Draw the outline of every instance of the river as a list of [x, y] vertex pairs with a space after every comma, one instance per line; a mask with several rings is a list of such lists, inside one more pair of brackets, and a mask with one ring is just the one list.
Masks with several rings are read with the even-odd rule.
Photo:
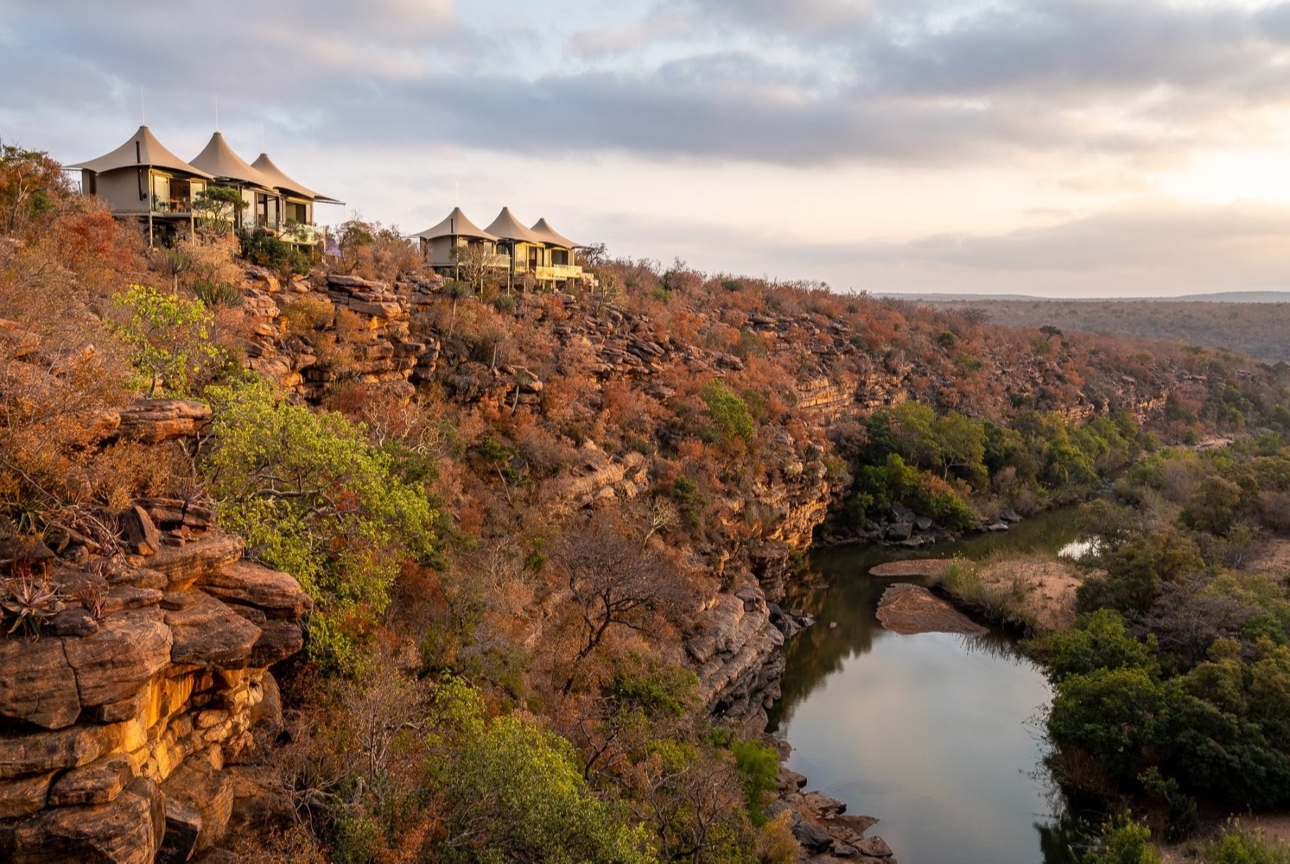
[[904, 864], [1064, 864], [1065, 805], [1043, 766], [1042, 716], [1052, 694], [1041, 670], [1019, 653], [1011, 639], [993, 633], [979, 638], [945, 634], [900, 635], [884, 630], [874, 616], [878, 599], [889, 584], [910, 579], [877, 579], [866, 574], [871, 566], [898, 558], [958, 555], [975, 559], [999, 551], [1057, 551], [1078, 538], [1071, 509], [1065, 508], [1025, 521], [1006, 534], [983, 535], [914, 552], [859, 547], [819, 550], [811, 554], [808, 575], [792, 589], [784, 605], [813, 614], [819, 622], [787, 644], [783, 696], [771, 712], [771, 729], [794, 746], [787, 766], [809, 777], [810, 787], [847, 802], [850, 812], [882, 819], [871, 833], [884, 837]]

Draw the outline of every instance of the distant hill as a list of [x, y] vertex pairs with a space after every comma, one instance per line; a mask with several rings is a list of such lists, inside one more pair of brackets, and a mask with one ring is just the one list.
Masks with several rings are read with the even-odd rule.
[[1191, 302], [1226, 303], [1290, 303], [1290, 291], [1250, 291], [1222, 292], [1164, 297], [1118, 298], [1062, 298], [1012, 294], [970, 294], [878, 292], [874, 296], [886, 298], [911, 300], [938, 304], [949, 303], [991, 301], [1057, 303], [1168, 303]]
[[1039, 298], [993, 299], [948, 295], [925, 295], [915, 301], [937, 308], [960, 311], [971, 309], [997, 323], [1036, 328], [1048, 325], [1067, 330], [1171, 340], [1213, 348], [1227, 348], [1267, 362], [1290, 361], [1290, 292], [1236, 292], [1145, 300], [1086, 300]]

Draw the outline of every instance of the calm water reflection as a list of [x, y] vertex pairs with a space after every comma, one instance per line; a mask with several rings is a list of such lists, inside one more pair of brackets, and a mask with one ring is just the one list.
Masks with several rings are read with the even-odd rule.
[[[788, 766], [810, 777], [811, 786], [848, 802], [849, 810], [882, 818], [874, 832], [886, 838], [904, 864], [1059, 864], [1066, 861], [1062, 803], [1042, 768], [1044, 749], [1037, 723], [1052, 694], [1039, 669], [1017, 653], [1009, 640], [998, 636], [972, 637], [944, 634], [898, 635], [882, 629], [874, 614], [879, 596], [892, 581], [865, 576], [869, 566], [895, 557], [881, 550], [824, 550], [812, 557], [812, 574], [786, 604], [815, 614], [819, 623], [787, 645], [782, 699], [772, 713], [771, 722], [795, 747]], [[1068, 514], [1059, 511], [1003, 536], [981, 537], [934, 552], [978, 557], [1000, 548], [1056, 550], [1076, 537]]]

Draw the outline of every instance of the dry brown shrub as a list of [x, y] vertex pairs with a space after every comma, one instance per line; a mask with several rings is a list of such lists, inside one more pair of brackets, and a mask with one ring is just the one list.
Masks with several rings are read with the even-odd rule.
[[285, 321], [287, 333], [295, 336], [308, 337], [331, 326], [336, 317], [334, 305], [326, 298], [318, 294], [302, 294], [294, 299], [279, 301], [280, 319]]

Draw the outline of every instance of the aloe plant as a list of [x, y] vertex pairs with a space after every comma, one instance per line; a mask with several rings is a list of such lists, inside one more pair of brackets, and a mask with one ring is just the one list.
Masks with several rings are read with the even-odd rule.
[[9, 636], [21, 629], [34, 640], [39, 638], [41, 628], [45, 622], [59, 611], [62, 605], [58, 587], [46, 578], [38, 579], [32, 575], [29, 568], [20, 568], [15, 561], [15, 569], [24, 571], [6, 581], [0, 594], [0, 608], [5, 618], [13, 620], [7, 632]]

